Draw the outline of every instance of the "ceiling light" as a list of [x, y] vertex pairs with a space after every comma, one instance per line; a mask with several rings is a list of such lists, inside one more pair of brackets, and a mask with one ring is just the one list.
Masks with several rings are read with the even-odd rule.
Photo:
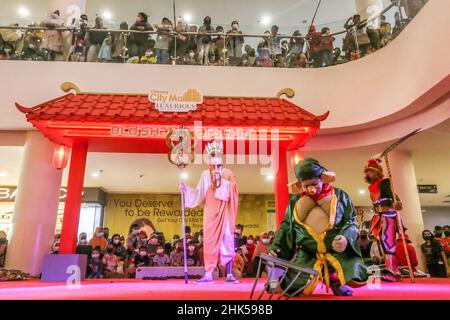
[[183, 18], [186, 23], [190, 23], [192, 21], [192, 17], [191, 14], [185, 14], [183, 17]]
[[269, 181], [273, 181], [274, 180], [274, 176], [272, 175], [266, 175], [266, 180]]
[[27, 10], [29, 9], [23, 6], [22, 6], [18, 8], [18, 13], [20, 17], [25, 18], [29, 16], [30, 14], [29, 10]]
[[92, 174], [91, 172], [91, 176], [94, 178], [96, 178], [100, 177], [101, 172], [94, 172]]
[[269, 25], [271, 21], [271, 18], [268, 16], [263, 16], [260, 21], [260, 23], [264, 25], [265, 26]]
[[357, 192], [361, 195], [365, 195], [366, 193], [367, 192], [363, 189], [361, 189]]
[[102, 13], [103, 18], [107, 20], [111, 20], [112, 18], [112, 13], [109, 11], [107, 10]]
[[7, 177], [8, 175], [8, 173], [6, 172], [0, 172], [0, 177]]

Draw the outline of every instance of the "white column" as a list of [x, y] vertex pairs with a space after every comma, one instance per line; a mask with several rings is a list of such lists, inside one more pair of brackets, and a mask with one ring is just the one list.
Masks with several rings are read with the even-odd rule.
[[86, 9], [86, 0], [48, 0], [48, 11], [55, 10], [60, 10], [61, 17], [67, 26], [67, 21], [72, 21], [72, 18], [79, 18], [81, 14], [84, 14]]
[[379, 14], [383, 9], [383, 0], [355, 0], [356, 12], [361, 15], [361, 19], [363, 20], [370, 16], [372, 16], [376, 14]]
[[424, 229], [424, 225], [420, 202], [417, 187], [417, 183], [413, 160], [411, 155], [409, 152], [399, 151], [394, 151], [389, 154], [389, 161], [390, 163], [395, 191], [402, 201], [403, 209], [401, 212], [401, 216], [407, 229], [407, 234], [415, 247], [419, 262], [419, 268], [424, 271], [420, 244], [423, 242], [422, 237], [422, 232]]
[[50, 251], [54, 235], [58, 209], [62, 174], [62, 170], [52, 168], [52, 159], [55, 145], [37, 131], [29, 131], [27, 135], [18, 184], [13, 217], [11, 238], [8, 248], [6, 260], [6, 268], [22, 270], [33, 275], [38, 275], [41, 271], [44, 255]]

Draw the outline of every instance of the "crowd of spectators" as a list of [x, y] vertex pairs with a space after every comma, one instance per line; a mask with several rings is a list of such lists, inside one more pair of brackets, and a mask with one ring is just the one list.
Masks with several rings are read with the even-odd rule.
[[66, 26], [60, 17], [60, 11], [56, 10], [38, 24], [29, 25], [39, 28], [22, 31], [18, 24], [13, 24], [17, 29], [0, 28], [0, 59], [45, 60], [54, 60], [84, 62], [120, 62], [154, 64], [220, 65], [272, 67], [295, 67], [299, 68], [328, 66], [342, 63], [362, 57], [388, 44], [405, 26], [427, 1], [423, 0], [418, 1], [402, 0], [398, 5], [403, 6], [408, 17], [403, 18], [396, 11], [394, 27], [387, 21], [385, 15], [380, 15], [377, 23], [363, 19], [357, 14], [347, 20], [344, 26], [345, 34], [342, 49], [334, 44], [336, 39], [329, 27], [317, 29], [315, 25], [310, 25], [306, 35], [302, 35], [298, 29], [292, 35], [280, 34], [278, 25], [273, 25], [263, 36], [261, 42], [254, 48], [247, 42], [237, 20], [233, 20], [228, 28], [220, 25], [214, 26], [211, 16], [206, 16], [201, 25], [189, 25], [179, 16], [175, 26], [169, 18], [164, 17], [159, 24], [150, 24], [147, 13], [139, 12], [131, 26], [125, 21], [119, 24], [119, 30], [107, 30], [101, 17], [95, 16], [93, 25], [85, 13]]
[[[424, 230], [422, 234], [423, 242], [420, 246], [427, 272], [430, 277], [445, 278], [450, 277], [450, 226], [436, 226], [433, 232], [429, 230]], [[380, 243], [374, 239], [372, 235], [367, 230], [363, 229], [359, 232], [358, 243], [366, 265], [370, 266], [372, 265], [383, 266], [384, 262], [384, 255]], [[400, 272], [405, 276], [409, 275], [406, 253], [404, 248], [402, 235], [398, 235], [395, 256], [395, 262], [398, 267]], [[419, 262], [417, 256], [416, 251], [408, 235], [405, 234], [406, 249], [408, 253], [411, 266], [416, 277], [425, 277], [428, 275], [418, 269]]]
[[[92, 238], [88, 240], [86, 233], [80, 233], [76, 252], [88, 254], [87, 278], [100, 278], [121, 277], [134, 278], [138, 267], [180, 267], [184, 266], [183, 239], [178, 235], [174, 235], [171, 240], [165, 239], [164, 234], [155, 232], [149, 236], [136, 224], [131, 226], [127, 237], [117, 234], [110, 236], [109, 229], [105, 227], [98, 227]], [[264, 232], [256, 236], [250, 235], [245, 235], [243, 225], [237, 224], [235, 231], [235, 249], [236, 253], [233, 263], [233, 274], [235, 278], [250, 277], [255, 277], [257, 270], [261, 253], [268, 253], [270, 245], [274, 237], [274, 231]], [[422, 236], [424, 241], [420, 246], [427, 274], [432, 277], [447, 278], [450, 274], [450, 225], [443, 226], [436, 226], [433, 232], [429, 230], [424, 230]], [[383, 267], [384, 261], [384, 255], [380, 245], [367, 230], [361, 229], [358, 238], [358, 244], [365, 262], [367, 266], [375, 265]], [[203, 234], [202, 230], [192, 234], [190, 227], [186, 227], [187, 261], [188, 267], [198, 267], [203, 266]], [[407, 261], [402, 237], [398, 236], [395, 256], [395, 262], [404, 276], [408, 276]], [[416, 277], [428, 276], [417, 268], [419, 263], [415, 249], [406, 233], [405, 238], [410, 262]], [[4, 231], [0, 231], [0, 268], [4, 268], [7, 246], [8, 242]], [[59, 252], [59, 235], [56, 235], [51, 250], [55, 255]], [[219, 274], [225, 275], [225, 269], [218, 264]]]
[[[88, 260], [86, 278], [104, 278], [119, 277], [134, 278], [136, 274], [136, 269], [140, 267], [184, 267], [183, 239], [178, 235], [174, 235], [171, 240], [166, 240], [164, 234], [156, 232], [149, 235], [136, 224], [131, 226], [127, 237], [117, 234], [110, 236], [109, 229], [105, 227], [97, 227], [92, 238], [88, 240], [86, 233], [80, 233], [76, 252], [88, 255]], [[235, 278], [250, 277], [255, 275], [261, 253], [267, 253], [275, 232], [266, 232], [254, 237], [253, 235], [245, 236], [243, 232], [244, 227], [238, 223], [235, 234], [235, 257], [233, 263], [233, 273]], [[203, 266], [203, 234], [202, 230], [191, 234], [191, 228], [187, 225], [186, 229], [187, 267], [198, 267]], [[59, 251], [59, 235], [57, 235], [51, 251], [56, 255]], [[218, 264], [219, 275], [225, 275], [225, 269]]]

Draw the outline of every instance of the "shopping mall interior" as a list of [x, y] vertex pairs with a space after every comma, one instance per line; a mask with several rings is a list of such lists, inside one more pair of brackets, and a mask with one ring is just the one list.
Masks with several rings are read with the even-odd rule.
[[[380, 240], [371, 237], [371, 221], [377, 214], [365, 177], [368, 160], [380, 158], [382, 168], [403, 207], [395, 216], [405, 228], [416, 260], [411, 272], [411, 255], [400, 280], [382, 283], [379, 291], [366, 286], [352, 290], [355, 299], [449, 299], [450, 291], [450, 221], [450, 62], [449, 27], [450, 2], [446, 0], [415, 1], [365, 0], [287, 0], [279, 1], [135, 0], [131, 1], [75, 0], [0, 0], [0, 280], [0, 295], [7, 299], [128, 299], [132, 294], [139, 299], [249, 299], [255, 275], [254, 255], [246, 249], [254, 244], [242, 242], [235, 248], [243, 263], [234, 274], [241, 284], [216, 283], [218, 289], [193, 285], [194, 275], [187, 290], [183, 282], [183, 264], [171, 264], [176, 236], [186, 248], [195, 245], [196, 258], [188, 259], [194, 274], [204, 272], [202, 238], [206, 238], [203, 206], [182, 210], [187, 202], [180, 195], [180, 180], [193, 189], [208, 166], [205, 160], [206, 141], [219, 136], [207, 135], [208, 130], [245, 132], [228, 145], [225, 138], [224, 166], [235, 174], [239, 195], [236, 223], [243, 232], [234, 238], [254, 238], [259, 252], [269, 253], [269, 248], [261, 240], [275, 237], [289, 205], [289, 183], [297, 181], [296, 166], [306, 158], [316, 158], [325, 169], [336, 174], [332, 185], [346, 192], [354, 205], [359, 244], [362, 234], [380, 249]], [[135, 245], [130, 259], [127, 249], [132, 236], [157, 256], [156, 247], [164, 248], [168, 263], [129, 270], [141, 246]], [[192, 134], [192, 161], [177, 167], [173, 132], [180, 129], [193, 133], [200, 126], [200, 142]], [[68, 290], [66, 264], [81, 265], [81, 290]], [[443, 276], [431, 268], [426, 243], [437, 243]], [[92, 243], [101, 244], [104, 272], [94, 272], [91, 265]], [[111, 271], [105, 258], [114, 248], [114, 238], [118, 238], [124, 251]], [[373, 253], [370, 246], [364, 258], [372, 266], [384, 259], [383, 252]], [[333, 295], [319, 286], [311, 296], [297, 299], [333, 299]], [[176, 268], [182, 276], [173, 276], [163, 268]], [[435, 236], [431, 242], [423, 238], [424, 229]], [[228, 272], [220, 266], [216, 271], [221, 276]], [[256, 287], [264, 291], [263, 278]], [[379, 157], [389, 147], [388, 157]], [[407, 244], [398, 240], [398, 249]], [[140, 235], [132, 235], [136, 225]]]

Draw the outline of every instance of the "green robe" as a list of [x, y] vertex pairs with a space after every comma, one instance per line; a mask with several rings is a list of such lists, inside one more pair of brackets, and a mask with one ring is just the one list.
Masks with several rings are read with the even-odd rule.
[[[358, 229], [355, 217], [355, 210], [349, 196], [343, 191], [334, 187], [333, 199], [331, 203], [329, 228], [320, 235], [307, 225], [298, 221], [295, 216], [295, 204], [301, 195], [292, 195], [283, 220], [270, 248], [276, 252], [279, 258], [291, 261], [303, 267], [314, 269], [319, 272], [319, 279], [328, 284], [327, 271], [337, 270], [341, 285], [348, 284], [363, 284], [368, 278], [367, 269], [363, 262], [361, 252], [357, 243]], [[336, 252], [332, 249], [332, 241], [338, 235], [343, 235], [348, 240], [348, 244], [344, 252], [340, 253]], [[281, 285], [282, 289], [286, 288], [298, 272], [289, 269], [287, 274]], [[299, 278], [289, 290], [290, 294], [306, 284], [307, 279]], [[304, 290], [305, 295], [312, 293], [317, 284], [317, 280]]]

